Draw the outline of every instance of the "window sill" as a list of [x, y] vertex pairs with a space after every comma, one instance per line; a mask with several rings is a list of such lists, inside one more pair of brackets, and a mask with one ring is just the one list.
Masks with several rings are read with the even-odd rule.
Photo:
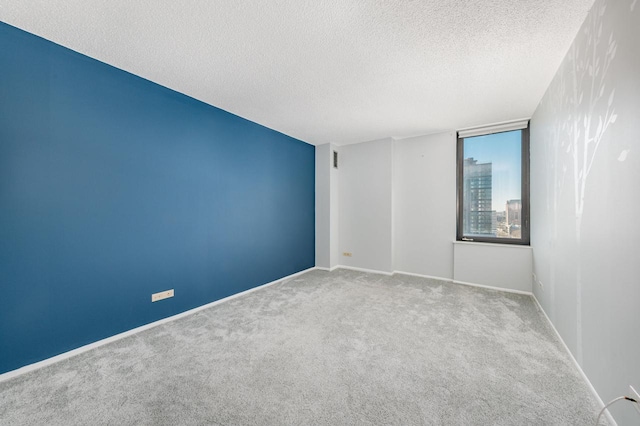
[[455, 244], [470, 245], [476, 246], [481, 245], [481, 246], [500, 247], [504, 247], [524, 249], [531, 249], [530, 245], [514, 244], [510, 244], [492, 243], [486, 242], [464, 241], [458, 241], [456, 240], [452, 242]]

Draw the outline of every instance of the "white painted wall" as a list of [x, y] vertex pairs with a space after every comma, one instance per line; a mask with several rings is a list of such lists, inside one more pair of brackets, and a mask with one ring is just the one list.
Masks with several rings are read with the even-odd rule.
[[[606, 1], [596, 0], [588, 17], [531, 120], [531, 238], [535, 272], [541, 285], [534, 282], [535, 295], [602, 399], [606, 401], [628, 393], [628, 385], [640, 388], [640, 253], [637, 246], [640, 235], [640, 148], [638, 142], [640, 127], [640, 3], [635, 0]], [[640, 417], [629, 404], [617, 403], [610, 410], [619, 425], [640, 424]]]
[[456, 235], [456, 136], [454, 131], [440, 134], [397, 140], [394, 145], [393, 221], [394, 235], [393, 242], [394, 270], [446, 279], [453, 279], [453, 243]]
[[[330, 153], [329, 151], [330, 159], [329, 169], [330, 181], [330, 264], [330, 268], [334, 268], [339, 265], [340, 259], [339, 234], [339, 183], [341, 155], [340, 148], [330, 143]], [[339, 160], [338, 168], [337, 169], [333, 167], [333, 151], [338, 152]]]
[[516, 291], [531, 293], [532, 289], [532, 255], [530, 246], [523, 246], [467, 242], [454, 242], [454, 282], [487, 286]]
[[[467, 243], [473, 247], [458, 249], [458, 255], [454, 258], [454, 242], [456, 234], [456, 146], [455, 131], [418, 137], [395, 141], [388, 139], [340, 147], [340, 165], [337, 171], [340, 180], [329, 177], [330, 196], [330, 210], [338, 210], [337, 226], [331, 212], [329, 221], [330, 243], [330, 267], [340, 265], [390, 273], [395, 271], [527, 292], [531, 292], [531, 256], [529, 248], [506, 246], [496, 248], [491, 245]], [[500, 264], [493, 256], [503, 259], [507, 264]], [[352, 257], [343, 256], [344, 251], [352, 253]], [[480, 271], [481, 264], [488, 266]]]
[[[393, 140], [389, 139], [342, 146], [340, 152], [340, 162], [338, 171], [340, 175], [338, 200], [339, 220], [339, 241], [340, 265], [375, 270], [391, 273], [393, 269], [392, 260], [392, 186]], [[342, 256], [342, 252], [351, 252], [353, 257]]]
[[315, 153], [315, 265], [319, 267], [330, 268], [330, 247], [331, 243], [330, 220], [330, 210], [331, 206], [330, 199], [331, 194], [329, 160], [330, 147], [329, 144], [316, 146]]
[[315, 212], [316, 216], [315, 227], [315, 265], [322, 268], [332, 268], [338, 265], [339, 260], [338, 249], [339, 251], [338, 216], [339, 212], [338, 208], [339, 178], [338, 169], [333, 167], [333, 151], [339, 151], [339, 148], [332, 144], [316, 145], [315, 172]]

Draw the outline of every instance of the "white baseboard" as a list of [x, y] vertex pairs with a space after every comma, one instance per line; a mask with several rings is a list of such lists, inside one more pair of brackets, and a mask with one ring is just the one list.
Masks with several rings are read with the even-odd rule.
[[457, 281], [450, 278], [439, 277], [426, 275], [407, 272], [401, 271], [394, 271], [394, 274], [399, 274], [419, 277], [438, 280], [461, 285], [476, 287], [499, 291], [527, 295], [532, 295], [532, 293], [524, 291], [492, 286], [485, 285], [467, 282], [461, 281]]
[[[500, 287], [491, 286], [467, 282], [454, 280], [450, 278], [439, 277], [401, 271], [386, 272], [384, 271], [367, 269], [342, 265], [339, 265], [330, 270], [339, 269], [345, 269], [363, 272], [379, 274], [390, 276], [397, 274], [419, 277], [422, 278], [433, 279], [461, 285], [476, 287], [498, 291], [526, 295], [532, 295], [532, 293], [530, 292], [519, 290]], [[316, 269], [329, 270], [325, 268], [318, 268]]]
[[525, 291], [500, 287], [486, 285], [474, 283], [455, 280], [452, 280], [452, 283], [457, 284], [468, 286], [483, 288], [493, 290], [511, 293], [518, 294], [527, 295], [531, 295], [534, 293]]
[[393, 271], [393, 274], [399, 274], [403, 275], [412, 276], [423, 278], [431, 279], [448, 282], [453, 282], [452, 278], [448, 278], [433, 276], [427, 275], [414, 273], [402, 271]]
[[[542, 312], [548, 323], [554, 332], [577, 369], [585, 382], [586, 382], [591, 392], [598, 402], [601, 408], [606, 405], [599, 395], [582, 369], [560, 334], [541, 305], [534, 293], [530, 293], [539, 310]], [[608, 409], [604, 411], [608, 421], [613, 426], [617, 426], [617, 423], [612, 416]]]
[[158, 326], [196, 313], [200, 311], [267, 287], [283, 282], [318, 268], [313, 267], [279, 279], [215, 301], [166, 318], [161, 319], [153, 322], [97, 341], [41, 361], [1, 374], [0, 375], [0, 382], [2, 382], [41, 368], [51, 365], [107, 344], [141, 332]]
[[335, 268], [351, 270], [368, 273], [380, 274], [388, 276], [392, 276], [394, 272], [388, 272], [379, 270], [375, 270], [363, 268], [348, 266], [343, 265], [339, 265]]
[[337, 265], [331, 268], [323, 267], [316, 266], [315, 268], [316, 270], [320, 270], [324, 271], [331, 272], [339, 268], [341, 266]]

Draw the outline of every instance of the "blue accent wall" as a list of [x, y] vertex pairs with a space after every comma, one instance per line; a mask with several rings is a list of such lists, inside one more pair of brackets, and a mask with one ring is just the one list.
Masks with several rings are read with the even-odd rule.
[[[0, 22], [0, 374], [98, 340], [225, 297], [314, 266], [314, 205], [315, 147], [193, 99]], [[173, 288], [176, 297], [151, 304], [151, 293]]]

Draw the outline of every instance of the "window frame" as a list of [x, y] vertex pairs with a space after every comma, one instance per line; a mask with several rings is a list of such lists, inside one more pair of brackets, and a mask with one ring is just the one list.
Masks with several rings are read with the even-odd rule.
[[[457, 189], [456, 221], [457, 225], [456, 236], [456, 241], [469, 242], [492, 243], [530, 246], [530, 153], [529, 149], [530, 133], [530, 121], [527, 121], [526, 127], [521, 129], [521, 172], [521, 201], [522, 205], [521, 216], [521, 238], [477, 237], [479, 236], [467, 237], [463, 236], [463, 214], [462, 210], [464, 205], [463, 195], [464, 191], [464, 183], [463, 179], [464, 165], [464, 137], [460, 137], [460, 133], [456, 131], [457, 145], [456, 161]], [[497, 134], [515, 130], [516, 129], [499, 131], [489, 132], [484, 135]]]

